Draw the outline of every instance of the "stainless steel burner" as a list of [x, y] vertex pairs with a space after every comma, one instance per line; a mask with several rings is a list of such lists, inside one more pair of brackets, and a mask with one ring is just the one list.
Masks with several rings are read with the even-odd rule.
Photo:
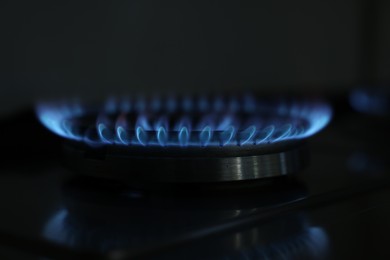
[[65, 148], [69, 166], [85, 174], [112, 179], [117, 179], [135, 182], [178, 183], [193, 183], [222, 182], [252, 180], [274, 177], [284, 176], [295, 173], [303, 169], [308, 163], [308, 153], [302, 142], [288, 142], [290, 143], [256, 146], [250, 148], [236, 147], [229, 149], [187, 149], [183, 151], [174, 149], [170, 151], [158, 149], [125, 149], [121, 147], [108, 146], [101, 148], [92, 148], [75, 143], [69, 144]]

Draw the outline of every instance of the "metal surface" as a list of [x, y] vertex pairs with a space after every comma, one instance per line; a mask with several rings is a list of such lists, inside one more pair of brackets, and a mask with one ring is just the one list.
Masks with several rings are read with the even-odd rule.
[[201, 150], [191, 154], [177, 155], [174, 153], [169, 154], [165, 153], [159, 156], [154, 153], [153, 155], [147, 155], [135, 152], [119, 153], [118, 151], [106, 150], [98, 151], [94, 149], [82, 148], [70, 145], [65, 146], [67, 164], [71, 169], [84, 174], [107, 178], [133, 182], [172, 183], [201, 183], [224, 182], [254, 180], [289, 175], [303, 169], [308, 161], [308, 155], [306, 149], [300, 144], [277, 146], [278, 150], [271, 146], [267, 146], [267, 150], [257, 149], [252, 149], [250, 153], [230, 153], [218, 154], [207, 151], [201, 154]]

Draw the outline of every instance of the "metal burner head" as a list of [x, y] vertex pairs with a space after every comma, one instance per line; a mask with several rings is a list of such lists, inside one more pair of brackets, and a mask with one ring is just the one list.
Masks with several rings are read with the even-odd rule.
[[235, 96], [223, 97], [166, 97], [110, 99], [102, 105], [87, 105], [78, 103], [40, 104], [37, 108], [38, 117], [44, 125], [57, 134], [71, 141], [72, 145], [66, 149], [74, 155], [72, 160], [80, 159], [81, 166], [88, 162], [94, 162], [93, 172], [111, 172], [103, 176], [119, 178], [144, 181], [173, 182], [207, 182], [260, 179], [258, 178], [286, 175], [299, 170], [302, 159], [300, 145], [305, 138], [314, 134], [326, 126], [331, 117], [331, 109], [326, 103], [318, 101], [302, 101], [286, 99], [257, 98], [245, 95], [240, 97]]

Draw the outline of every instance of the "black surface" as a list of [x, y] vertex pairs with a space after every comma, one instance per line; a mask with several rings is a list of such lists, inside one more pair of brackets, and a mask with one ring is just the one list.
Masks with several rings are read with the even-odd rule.
[[166, 192], [131, 190], [118, 183], [79, 178], [61, 165], [60, 140], [54, 137], [36, 122], [30, 112], [2, 122], [0, 127], [4, 132], [3, 146], [11, 152], [1, 158], [0, 179], [0, 258], [5, 259], [106, 259], [150, 258], [173, 259], [179, 258], [196, 259], [261, 259], [267, 257], [271, 259], [385, 259], [390, 257], [387, 247], [390, 228], [390, 182], [388, 156], [389, 141], [388, 137], [389, 119], [361, 115], [348, 109], [344, 102], [335, 104], [335, 118], [329, 127], [309, 141], [311, 153], [311, 166], [293, 180], [289, 179], [240, 191], [228, 192], [226, 187], [222, 191], [196, 190], [184, 192], [179, 189]]

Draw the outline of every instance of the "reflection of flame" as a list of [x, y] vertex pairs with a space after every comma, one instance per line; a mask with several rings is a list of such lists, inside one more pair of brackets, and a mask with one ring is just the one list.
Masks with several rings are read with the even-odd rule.
[[[215, 146], [252, 145], [277, 142], [286, 140], [301, 139], [314, 134], [323, 128], [329, 121], [331, 117], [331, 110], [327, 104], [320, 102], [274, 102], [267, 100], [257, 100], [252, 97], [248, 96], [241, 98], [233, 98], [225, 99], [221, 97], [211, 98], [202, 97], [196, 98], [187, 97], [181, 98], [168, 97], [167, 99], [155, 97], [149, 100], [145, 98], [129, 99], [123, 100], [109, 99], [102, 109], [98, 109], [86, 111], [87, 107], [81, 108], [80, 104], [77, 108], [68, 105], [48, 104], [41, 104], [36, 108], [40, 121], [49, 129], [60, 136], [79, 141], [83, 140], [88, 143], [93, 139], [90, 135], [95, 135], [99, 138], [95, 141], [104, 144], [130, 145], [173, 146]], [[94, 116], [98, 119], [94, 122], [86, 120]]]
[[296, 259], [326, 259], [326, 253], [328, 249], [328, 237], [325, 231], [319, 227], [308, 227], [300, 233], [294, 236], [285, 238], [285, 240], [281, 240], [278, 242], [267, 244], [258, 244], [245, 250], [239, 250], [239, 257], [231, 257], [234, 259], [287, 259], [291, 260]]
[[[208, 240], [204, 245], [201, 241], [196, 247], [197, 252], [192, 252], [190, 248], [188, 259], [209, 259], [208, 256], [212, 255], [214, 259], [326, 259], [329, 243], [328, 236], [324, 229], [314, 226], [310, 226], [306, 219], [294, 215], [269, 223], [265, 226], [254, 227], [248, 230], [244, 229], [233, 234], [226, 234], [222, 237], [217, 237], [213, 240]], [[146, 244], [149, 239], [154, 239], [163, 241], [175, 233], [175, 229], [170, 230], [173, 226], [163, 228], [163, 223], [158, 223], [158, 228], [154, 229], [144, 225], [147, 221], [135, 224], [133, 220], [125, 223], [90, 221], [81, 219], [79, 223], [65, 208], [56, 212], [44, 228], [44, 236], [52, 241], [76, 248], [85, 248], [105, 252], [126, 248], [130, 250]], [[174, 251], [168, 252], [168, 259], [177, 259]], [[295, 227], [285, 228], [284, 224], [291, 224]], [[213, 251], [209, 248], [210, 243], [214, 243]], [[158, 229], [162, 227], [165, 233]], [[141, 227], [138, 229], [134, 226]]]

